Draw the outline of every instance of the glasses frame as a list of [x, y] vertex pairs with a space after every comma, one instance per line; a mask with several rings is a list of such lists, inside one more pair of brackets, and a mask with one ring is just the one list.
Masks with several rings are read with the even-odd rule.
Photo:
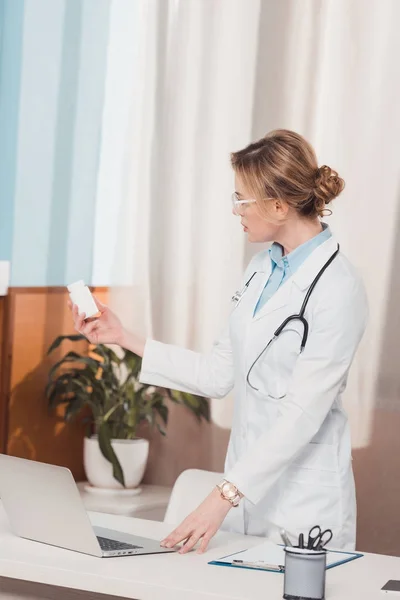
[[[254, 199], [248, 199], [242, 200], [238, 199], [237, 194], [236, 192], [233, 192], [231, 196], [232, 204], [234, 213], [239, 216], [243, 214], [239, 211], [240, 206], [245, 206], [249, 204], [252, 204], [258, 202]], [[272, 197], [266, 197], [265, 200], [273, 200], [276, 198]]]
[[236, 192], [233, 192], [231, 196], [232, 204], [235, 214], [240, 215], [239, 211], [241, 206], [247, 206], [245, 205], [256, 203], [256, 199], [248, 199], [242, 200], [238, 199]]

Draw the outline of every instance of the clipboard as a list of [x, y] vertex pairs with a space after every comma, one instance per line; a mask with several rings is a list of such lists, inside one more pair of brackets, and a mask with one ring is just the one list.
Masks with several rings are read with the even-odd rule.
[[[230, 567], [272, 572], [279, 573], [284, 573], [285, 558], [284, 547], [268, 541], [247, 550], [243, 550], [220, 558], [209, 562], [209, 565]], [[355, 552], [349, 552], [338, 550], [327, 550], [327, 570], [357, 559], [363, 557], [363, 554]]]

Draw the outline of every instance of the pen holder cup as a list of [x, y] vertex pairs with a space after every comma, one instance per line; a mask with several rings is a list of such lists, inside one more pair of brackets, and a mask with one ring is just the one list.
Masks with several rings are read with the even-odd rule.
[[287, 600], [324, 600], [325, 596], [326, 562], [326, 550], [312, 550], [295, 547], [285, 547], [284, 599]]

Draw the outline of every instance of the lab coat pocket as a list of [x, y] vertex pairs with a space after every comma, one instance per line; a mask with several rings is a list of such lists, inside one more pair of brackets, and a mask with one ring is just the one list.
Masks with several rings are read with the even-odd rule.
[[324, 444], [310, 443], [297, 457], [287, 470], [280, 498], [280, 517], [281, 525], [293, 531], [299, 528], [310, 527], [317, 523], [324, 527], [340, 527], [342, 518], [341, 509], [341, 494], [340, 477], [337, 458], [337, 446], [333, 444]]
[[341, 496], [341, 489], [338, 484], [333, 485], [325, 475], [318, 477], [314, 472], [314, 477], [305, 477], [292, 479], [288, 478], [280, 499], [278, 525], [297, 535], [318, 523], [323, 529], [328, 527], [334, 530], [341, 527], [342, 523]]
[[314, 471], [326, 473], [334, 473], [338, 471], [338, 448], [336, 444], [320, 443], [316, 442], [314, 437], [313, 442], [308, 443], [304, 449], [297, 455], [289, 469], [289, 473], [291, 473], [292, 477], [304, 477], [304, 472]]
[[273, 400], [278, 401], [282, 399], [286, 396], [297, 360], [300, 354], [300, 348], [303, 332], [301, 323], [294, 322], [288, 325], [282, 332], [277, 339], [273, 340], [256, 365], [255, 365], [250, 377], [255, 382], [255, 386], [261, 391], [265, 391], [268, 396]]

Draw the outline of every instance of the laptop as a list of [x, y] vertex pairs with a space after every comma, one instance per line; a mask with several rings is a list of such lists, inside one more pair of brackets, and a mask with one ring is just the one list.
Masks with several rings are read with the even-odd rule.
[[19, 537], [103, 558], [175, 552], [176, 548], [162, 548], [157, 541], [114, 530], [93, 526], [85, 509], [77, 487], [70, 470], [66, 468], [0, 454], [0, 497], [14, 533]]

